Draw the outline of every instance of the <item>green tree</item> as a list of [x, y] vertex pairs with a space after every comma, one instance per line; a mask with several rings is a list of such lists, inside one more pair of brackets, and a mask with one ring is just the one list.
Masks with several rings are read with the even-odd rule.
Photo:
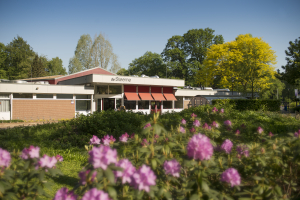
[[296, 39], [295, 42], [290, 41], [289, 43], [290, 45], [288, 48], [288, 50], [285, 50], [287, 63], [284, 67], [283, 65], [282, 68], [285, 71], [281, 74], [283, 75], [282, 78], [286, 81], [291, 84], [296, 84], [296, 80], [299, 79], [300, 75], [300, 36], [299, 39]]
[[166, 77], [166, 69], [167, 71], [166, 65], [163, 60], [160, 54], [149, 52], [151, 51], [147, 51], [144, 55], [132, 61], [129, 65], [128, 70], [130, 75], [139, 75], [144, 74], [148, 76], [152, 76], [157, 75], [160, 77]]
[[5, 45], [2, 43], [0, 43], [0, 79], [5, 79], [7, 78], [6, 73], [5, 63], [7, 56], [6, 52], [5, 51]]
[[95, 36], [94, 41], [91, 38], [89, 34], [81, 36], [76, 47], [74, 57], [70, 59], [69, 64], [69, 73], [73, 73], [84, 70], [92, 68], [99, 67], [109, 70], [113, 72], [117, 72], [120, 68], [120, 64], [119, 64], [117, 56], [113, 52], [113, 48], [110, 42], [101, 34]]
[[27, 77], [31, 70], [31, 64], [35, 54], [31, 47], [30, 46], [26, 41], [24, 41], [22, 37], [18, 36], [15, 39], [6, 46], [5, 51], [7, 55], [7, 57], [5, 61], [5, 69], [7, 78], [11, 80], [28, 78]]
[[129, 71], [124, 68], [122, 68], [118, 70], [116, 74], [118, 75], [125, 76], [129, 76]]
[[46, 70], [48, 75], [52, 76], [53, 75], [65, 75], [67, 74], [66, 70], [63, 66], [63, 61], [58, 57], [54, 58], [51, 59], [51, 60], [47, 62], [47, 68]]
[[[168, 42], [165, 48], [162, 53], [165, 62], [168, 62], [168, 66], [170, 66], [172, 70], [172, 76], [178, 78], [185, 79], [187, 85], [192, 85], [198, 85], [197, 84], [194, 78], [196, 73], [203, 68], [203, 62], [206, 56], [207, 51], [211, 45], [216, 44], [223, 44], [224, 40], [222, 35], [214, 35], [214, 30], [208, 28], [203, 29], [194, 29], [190, 30], [182, 36], [174, 36], [168, 40]], [[204, 83], [200, 83], [200, 86], [204, 86]]]
[[38, 56], [38, 54], [36, 54], [32, 62], [32, 69], [30, 73], [29, 72], [29, 76], [32, 76], [32, 78], [38, 77], [42, 77], [47, 75], [46, 70], [47, 64], [46, 66], [45, 60], [41, 57]]

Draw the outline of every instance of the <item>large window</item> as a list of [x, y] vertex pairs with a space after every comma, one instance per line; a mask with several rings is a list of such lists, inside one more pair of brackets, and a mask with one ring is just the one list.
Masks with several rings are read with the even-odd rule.
[[115, 85], [117, 86], [110, 85], [109, 88], [109, 94], [121, 94], [122, 92], [122, 87], [119, 85]]
[[97, 94], [108, 94], [108, 85], [99, 85], [101, 86], [97, 86]]
[[76, 95], [76, 111], [84, 111], [91, 110], [91, 95]]
[[57, 94], [56, 97], [57, 95], [57, 99], [73, 99], [73, 94]]
[[177, 101], [175, 101], [175, 108], [178, 108], [183, 109], [183, 97], [181, 96], [176, 96]]
[[36, 94], [36, 98], [42, 98], [53, 99], [53, 94]]
[[27, 94], [13, 93], [13, 98], [31, 98], [32, 99], [33, 98], [33, 94]]
[[172, 109], [172, 101], [163, 101], [163, 109]]
[[149, 110], [149, 101], [138, 101], [138, 109], [145, 109]]
[[124, 105], [127, 110], [136, 110], [136, 101], [130, 101], [124, 100]]

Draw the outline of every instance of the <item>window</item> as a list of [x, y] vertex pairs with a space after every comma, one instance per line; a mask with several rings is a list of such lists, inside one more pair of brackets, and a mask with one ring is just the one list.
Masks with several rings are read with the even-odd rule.
[[91, 101], [89, 100], [76, 100], [76, 111], [86, 111], [91, 109]]
[[73, 94], [57, 94], [57, 99], [73, 99]]
[[31, 98], [32, 99], [33, 98], [33, 94], [27, 94], [13, 93], [13, 98]]
[[10, 112], [10, 100], [0, 100], [0, 112]]
[[0, 94], [0, 98], [9, 98], [9, 94]]
[[149, 110], [149, 101], [138, 101], [138, 109], [145, 109]]
[[163, 101], [163, 109], [172, 109], [172, 101]]
[[175, 101], [175, 108], [183, 109], [183, 97], [181, 96], [176, 96], [177, 101]]
[[122, 92], [122, 87], [119, 85], [114, 86], [110, 85], [109, 88], [109, 94], [121, 94]]
[[136, 101], [130, 101], [124, 100], [124, 105], [127, 110], [136, 110]]
[[76, 95], [76, 99], [81, 99], [90, 100], [91, 99], [91, 95]]
[[36, 94], [36, 98], [42, 98], [53, 99], [53, 94]]
[[100, 94], [108, 94], [108, 85], [99, 85], [101, 86], [97, 86], [97, 93]]

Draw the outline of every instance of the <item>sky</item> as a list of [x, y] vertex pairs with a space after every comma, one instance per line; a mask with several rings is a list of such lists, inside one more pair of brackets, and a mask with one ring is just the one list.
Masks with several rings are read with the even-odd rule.
[[0, 42], [6, 45], [19, 35], [40, 55], [45, 55], [50, 60], [57, 57], [63, 60], [63, 66], [68, 70], [69, 59], [74, 56], [74, 52], [78, 41], [81, 35], [88, 34], [92, 37], [101, 33], [109, 40], [113, 47], [113, 52], [118, 56], [121, 67], [127, 69], [129, 65], [134, 59], [138, 58], [148, 51], [161, 54], [169, 38], [175, 35], [182, 35], [192, 29], [204, 29], [208, 27], [214, 30], [216, 35], [222, 35], [226, 43], [233, 40], [239, 35], [249, 33], [255, 37], [259, 37], [269, 44], [276, 53], [277, 59], [276, 70], [286, 64], [285, 51], [289, 45], [289, 41], [295, 41], [300, 35], [300, 0], [254, 0], [250, 1], [244, 0], [199, 0], [195, 1], [187, 0], [183, 1], [171, 0], [122, 0], [118, 1], [66, 0], [0, 0]]

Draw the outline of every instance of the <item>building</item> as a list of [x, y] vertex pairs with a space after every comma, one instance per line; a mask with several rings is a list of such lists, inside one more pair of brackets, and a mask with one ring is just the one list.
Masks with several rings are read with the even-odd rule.
[[184, 80], [155, 78], [147, 77], [119, 76], [103, 69], [99, 68], [94, 68], [65, 76], [54, 76], [34, 78], [12, 81], [2, 80], [0, 83], [0, 120], [19, 119], [23, 120], [56, 119], [63, 119], [72, 118], [79, 114], [87, 114], [96, 111], [125, 108], [134, 112], [141, 112], [148, 114], [155, 111], [163, 113], [183, 110], [183, 97], [175, 97], [175, 92], [174, 87], [184, 87]]

